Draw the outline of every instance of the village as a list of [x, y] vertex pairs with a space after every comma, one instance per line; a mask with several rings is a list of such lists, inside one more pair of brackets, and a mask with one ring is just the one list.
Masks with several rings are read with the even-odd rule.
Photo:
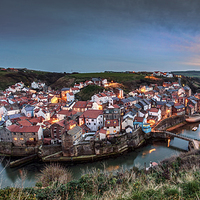
[[[121, 135], [132, 134], [131, 140], [134, 140], [134, 135], [139, 129], [144, 134], [149, 134], [156, 125], [163, 120], [175, 116], [180, 116], [191, 115], [200, 111], [200, 93], [192, 94], [191, 89], [187, 86], [181, 85], [180, 76], [178, 82], [163, 82], [163, 85], [152, 84], [148, 85], [142, 85], [137, 89], [125, 95], [123, 89], [116, 87], [112, 89], [108, 86], [118, 83], [109, 83], [107, 79], [93, 78], [91, 80], [74, 84], [74, 87], [61, 89], [56, 91], [50, 89], [44, 83], [38, 82], [32, 82], [31, 86], [25, 87], [24, 82], [19, 82], [9, 87], [0, 94], [0, 140], [1, 146], [0, 151], [1, 155], [24, 156], [40, 152], [43, 156], [47, 156], [52, 153], [59, 152], [56, 156], [63, 156], [65, 157], [83, 155], [100, 154], [96, 148], [85, 151], [79, 145], [91, 145], [91, 141], [103, 141], [106, 145], [110, 145], [113, 138]], [[86, 87], [89, 85], [96, 85], [104, 87], [104, 91], [94, 95], [86, 101], [80, 101], [76, 100], [75, 95], [80, 92], [82, 88]], [[43, 153], [37, 149], [52, 147], [51, 149], [57, 148], [60, 150]], [[165, 76], [172, 77], [172, 74], [159, 72], [154, 72], [154, 76]], [[136, 146], [143, 140], [140, 138]], [[34, 152], [26, 149], [34, 148]], [[14, 150], [20, 149], [20, 153]], [[101, 154], [105, 153], [103, 149]], [[125, 140], [129, 140], [125, 136]], [[9, 145], [10, 149], [6, 149]], [[101, 145], [102, 149], [105, 148]]]

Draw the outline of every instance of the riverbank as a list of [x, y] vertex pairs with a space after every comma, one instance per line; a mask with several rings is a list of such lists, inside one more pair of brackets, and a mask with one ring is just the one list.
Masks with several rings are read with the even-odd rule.
[[195, 199], [200, 197], [200, 172], [199, 174], [200, 166], [200, 151], [191, 151], [193, 152], [183, 153], [178, 156], [173, 156], [162, 161], [156, 166], [147, 171], [145, 170], [140, 170], [136, 167], [135, 167], [128, 171], [126, 170], [122, 170], [115, 174], [110, 173], [104, 170], [105, 171], [94, 170], [78, 179], [70, 181], [66, 184], [62, 184], [61, 182], [49, 181], [48, 187], [43, 187], [42, 182], [37, 182], [36, 187], [26, 188], [6, 188], [0, 190], [1, 198], [7, 200], [11, 198], [19, 198], [23, 200], [27, 198], [31, 200], [36, 199], [78, 199], [102, 199], [106, 200], [121, 199], [125, 200], [132, 199]]

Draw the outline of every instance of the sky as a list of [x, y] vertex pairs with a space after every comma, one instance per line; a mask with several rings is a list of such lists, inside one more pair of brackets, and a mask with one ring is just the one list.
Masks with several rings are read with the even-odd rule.
[[92, 72], [115, 71], [151, 71], [200, 70], [200, 0], [89, 0], [0, 0], [0, 67], [5, 67], [24, 68], [55, 72]]

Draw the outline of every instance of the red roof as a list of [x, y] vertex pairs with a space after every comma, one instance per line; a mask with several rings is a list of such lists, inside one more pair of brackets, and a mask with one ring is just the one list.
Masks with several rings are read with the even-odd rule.
[[80, 89], [76, 87], [77, 88], [71, 88], [72, 91], [75, 91]]
[[22, 121], [18, 121], [19, 125], [24, 126], [32, 126], [31, 122], [30, 122], [27, 120], [20, 120]]
[[81, 118], [86, 117], [84, 118], [96, 119], [99, 115], [103, 115], [103, 111], [101, 110], [88, 110], [84, 112], [80, 117]]
[[87, 104], [87, 101], [77, 101], [73, 107], [74, 108], [86, 108]]
[[120, 108], [117, 104], [113, 104], [113, 107], [116, 108]]
[[136, 117], [135, 116], [134, 121], [141, 122], [143, 122], [143, 119], [145, 118], [141, 117]]
[[106, 134], [106, 130], [102, 128], [103, 129], [100, 129], [99, 133]]
[[57, 114], [69, 116], [73, 113], [72, 112], [68, 110], [62, 110], [57, 113]]
[[40, 127], [41, 126], [25, 126], [21, 127], [14, 124], [14, 125], [9, 126], [7, 127], [9, 131], [10, 130], [12, 132], [20, 132], [27, 133], [34, 132], [34, 133], [39, 131]]
[[73, 96], [75, 95], [71, 92], [67, 93], [71, 96]]
[[156, 108], [152, 108], [151, 107], [150, 112], [156, 112], [156, 114], [159, 110]]

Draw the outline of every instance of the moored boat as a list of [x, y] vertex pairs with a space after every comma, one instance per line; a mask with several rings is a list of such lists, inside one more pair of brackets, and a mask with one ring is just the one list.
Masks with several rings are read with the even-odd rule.
[[193, 127], [192, 130], [192, 131], [196, 131], [197, 129], [197, 127]]

